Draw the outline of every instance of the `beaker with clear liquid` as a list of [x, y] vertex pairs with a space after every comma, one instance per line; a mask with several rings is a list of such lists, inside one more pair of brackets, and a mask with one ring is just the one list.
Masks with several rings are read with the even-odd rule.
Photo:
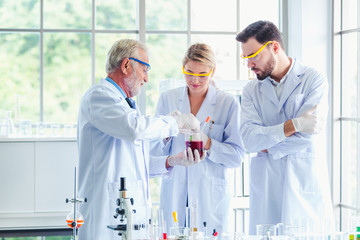
[[0, 127], [0, 135], [6, 137], [7, 137], [11, 136], [15, 134], [15, 129], [14, 124], [12, 118], [12, 112], [10, 111], [5, 111], [4, 117], [1, 118]]

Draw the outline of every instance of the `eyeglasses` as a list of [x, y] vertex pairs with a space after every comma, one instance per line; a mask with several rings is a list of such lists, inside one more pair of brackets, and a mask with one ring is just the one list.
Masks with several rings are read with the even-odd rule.
[[245, 57], [246, 56], [241, 55], [241, 58], [245, 60], [245, 61], [249, 61], [249, 60], [253, 61], [257, 61], [258, 59], [258, 55], [269, 43], [273, 43], [273, 41], [269, 41], [266, 43], [257, 51], [255, 53]]
[[183, 75], [184, 73], [186, 77], [195, 78], [196, 76], [202, 78], [200, 79], [204, 79], [208, 77], [209, 77], [213, 70], [213, 68], [211, 69], [209, 73], [202, 74], [198, 74], [187, 72], [185, 70], [183, 65], [182, 69]]
[[130, 57], [129, 59], [133, 60], [142, 64], [146, 66], [146, 69], [144, 71], [146, 74], [149, 70], [150, 72], [151, 66], [149, 64], [138, 59]]

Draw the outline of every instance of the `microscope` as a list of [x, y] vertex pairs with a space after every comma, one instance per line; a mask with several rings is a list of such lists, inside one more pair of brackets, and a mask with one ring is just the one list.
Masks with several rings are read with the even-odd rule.
[[132, 205], [134, 204], [134, 200], [133, 198], [129, 198], [125, 195], [127, 190], [125, 185], [126, 185], [125, 177], [121, 177], [120, 180], [119, 198], [117, 200], [117, 205], [118, 207], [116, 208], [114, 218], [118, 218], [118, 216], [120, 220], [120, 224], [116, 225], [108, 225], [107, 227], [112, 230], [119, 231], [118, 235], [121, 236], [123, 240], [129, 240], [133, 239], [134, 231], [136, 230], [140, 230], [141, 228], [145, 228], [145, 224], [135, 224], [133, 223], [134, 219], [133, 218], [136, 212], [133, 208], [132, 210]]

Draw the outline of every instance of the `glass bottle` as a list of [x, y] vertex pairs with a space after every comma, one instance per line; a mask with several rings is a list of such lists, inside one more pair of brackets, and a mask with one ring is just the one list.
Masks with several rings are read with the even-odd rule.
[[5, 116], [6, 134], [7, 136], [11, 136], [14, 135], [15, 131], [14, 123], [12, 119], [12, 111], [5, 111]]

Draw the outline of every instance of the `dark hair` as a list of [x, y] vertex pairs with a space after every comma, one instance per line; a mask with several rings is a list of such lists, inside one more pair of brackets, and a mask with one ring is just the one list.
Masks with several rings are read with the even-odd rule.
[[283, 41], [282, 38], [281, 34], [279, 30], [274, 23], [273, 23], [269, 21], [258, 21], [249, 25], [241, 32], [237, 34], [236, 39], [238, 41], [242, 43], [246, 43], [247, 42], [249, 38], [255, 37], [255, 38], [259, 43], [264, 44], [269, 41], [270, 41], [274, 40], [278, 42], [283, 49], [284, 49]]

